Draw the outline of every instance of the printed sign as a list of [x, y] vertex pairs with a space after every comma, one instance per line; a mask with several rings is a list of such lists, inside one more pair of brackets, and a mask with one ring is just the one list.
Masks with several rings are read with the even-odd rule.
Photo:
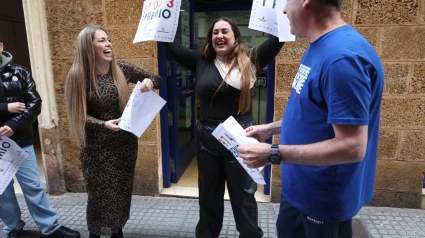
[[264, 32], [278, 37], [278, 26], [277, 17], [275, 12], [276, 0], [254, 0], [252, 6], [251, 14], [248, 28]]
[[295, 36], [290, 33], [290, 28], [289, 21], [287, 17], [283, 12], [285, 6], [287, 1], [285, 0], [254, 0], [252, 6], [251, 14], [248, 28], [260, 31], [279, 37], [279, 41], [295, 41]]
[[217, 126], [217, 127], [212, 133], [213, 136], [231, 152], [248, 174], [256, 183], [261, 184], [266, 184], [264, 179], [260, 171], [265, 167], [257, 168], [248, 168], [246, 164], [243, 163], [243, 159], [239, 155], [237, 148], [240, 145], [247, 144], [260, 143], [253, 138], [247, 137], [245, 135], [245, 131], [235, 119], [231, 116], [225, 121]]
[[139, 24], [133, 43], [152, 40], [156, 41], [167, 42], [173, 42], [176, 32], [178, 24], [179, 16], [180, 12], [181, 0], [145, 0], [143, 5], [143, 9], [141, 17]]
[[0, 139], [0, 195], [2, 194], [13, 178], [21, 165], [28, 156], [28, 153], [23, 150], [12, 140], [5, 136], [1, 136]]

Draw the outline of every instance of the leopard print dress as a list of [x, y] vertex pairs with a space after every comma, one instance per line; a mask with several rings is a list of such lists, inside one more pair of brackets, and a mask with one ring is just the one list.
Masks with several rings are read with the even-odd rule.
[[[118, 101], [118, 92], [110, 73], [103, 76], [97, 77], [101, 98], [94, 96], [89, 97], [87, 101], [87, 119], [85, 128], [86, 132], [86, 144], [80, 149], [80, 157], [82, 165], [82, 169], [88, 194], [87, 213], [86, 212], [88, 230], [94, 234], [103, 235], [110, 235], [117, 232], [121, 228], [123, 228], [129, 217], [134, 177], [134, 173], [138, 149], [138, 138], [133, 134], [124, 130], [114, 131], [108, 129], [104, 126], [104, 122], [109, 120], [116, 119], [121, 117]], [[133, 65], [127, 62], [118, 62], [128, 82], [135, 83], [139, 80], [141, 81], [145, 78], [151, 78], [155, 88], [159, 88], [162, 84], [162, 80], [160, 76], [152, 74]]]

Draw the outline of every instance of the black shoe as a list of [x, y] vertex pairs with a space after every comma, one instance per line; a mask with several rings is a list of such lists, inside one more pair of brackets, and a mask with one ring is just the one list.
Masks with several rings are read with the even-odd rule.
[[122, 229], [118, 229], [120, 230], [116, 233], [112, 233], [111, 238], [124, 238], [123, 234]]
[[21, 235], [23, 231], [23, 229], [19, 229], [19, 230], [12, 231], [7, 234], [7, 238], [19, 238]]
[[90, 238], [100, 238], [101, 236], [100, 235], [96, 235], [96, 234], [90, 232], [89, 237]]
[[51, 234], [50, 235], [46, 235], [43, 237], [50, 238], [80, 238], [80, 234], [78, 231], [72, 230], [64, 226], [61, 226], [55, 231]]

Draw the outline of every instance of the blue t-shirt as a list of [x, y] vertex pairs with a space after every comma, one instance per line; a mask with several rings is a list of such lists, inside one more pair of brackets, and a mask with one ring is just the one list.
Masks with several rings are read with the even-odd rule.
[[384, 74], [382, 65], [376, 52], [367, 40], [349, 25], [345, 25], [329, 32], [310, 44], [303, 57], [293, 83], [290, 96], [282, 122], [281, 133], [281, 144], [288, 145], [295, 145], [315, 143], [330, 139], [335, 137], [332, 124], [347, 125], [368, 125], [368, 143], [365, 157], [361, 162], [331, 166], [307, 166], [282, 163], [282, 194], [287, 201], [295, 207], [309, 216], [318, 220], [335, 222], [348, 220], [355, 216], [363, 205], [372, 199], [376, 166], [378, 146], [380, 109], [384, 82]]

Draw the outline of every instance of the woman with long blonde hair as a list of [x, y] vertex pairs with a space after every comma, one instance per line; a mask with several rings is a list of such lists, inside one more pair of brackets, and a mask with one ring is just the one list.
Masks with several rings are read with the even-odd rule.
[[200, 218], [196, 228], [196, 237], [218, 237], [222, 228], [224, 205], [225, 181], [229, 192], [233, 213], [240, 236], [249, 238], [262, 237], [263, 233], [258, 224], [258, 214], [257, 205], [254, 195], [256, 191], [256, 184], [246, 172], [233, 155], [215, 138], [211, 134], [220, 123], [232, 116], [245, 128], [255, 124], [252, 114], [251, 91], [256, 79], [256, 71], [264, 68], [279, 52], [283, 45], [276, 37], [272, 37], [260, 45], [247, 52], [242, 45], [242, 36], [237, 26], [231, 19], [223, 17], [215, 20], [209, 29], [205, 43], [200, 51], [185, 48], [175, 42], [166, 45], [168, 51], [178, 63], [196, 72], [196, 92], [200, 99], [200, 116], [196, 131], [197, 141], [197, 153], [200, 214]]
[[87, 223], [90, 237], [100, 237], [100, 235], [111, 235], [111, 237], [123, 237], [122, 229], [129, 217], [135, 165], [137, 157], [138, 145], [137, 137], [131, 133], [120, 129], [118, 122], [130, 95], [130, 91], [127, 84], [142, 81], [142, 92], [161, 87], [162, 79], [159, 75], [155, 75], [127, 62], [116, 62], [111, 42], [106, 29], [96, 24], [85, 28], [78, 34], [76, 55], [72, 66], [68, 74], [65, 86], [65, 96], [69, 125], [73, 136], [80, 147], [80, 158], [88, 196], [87, 211]]

